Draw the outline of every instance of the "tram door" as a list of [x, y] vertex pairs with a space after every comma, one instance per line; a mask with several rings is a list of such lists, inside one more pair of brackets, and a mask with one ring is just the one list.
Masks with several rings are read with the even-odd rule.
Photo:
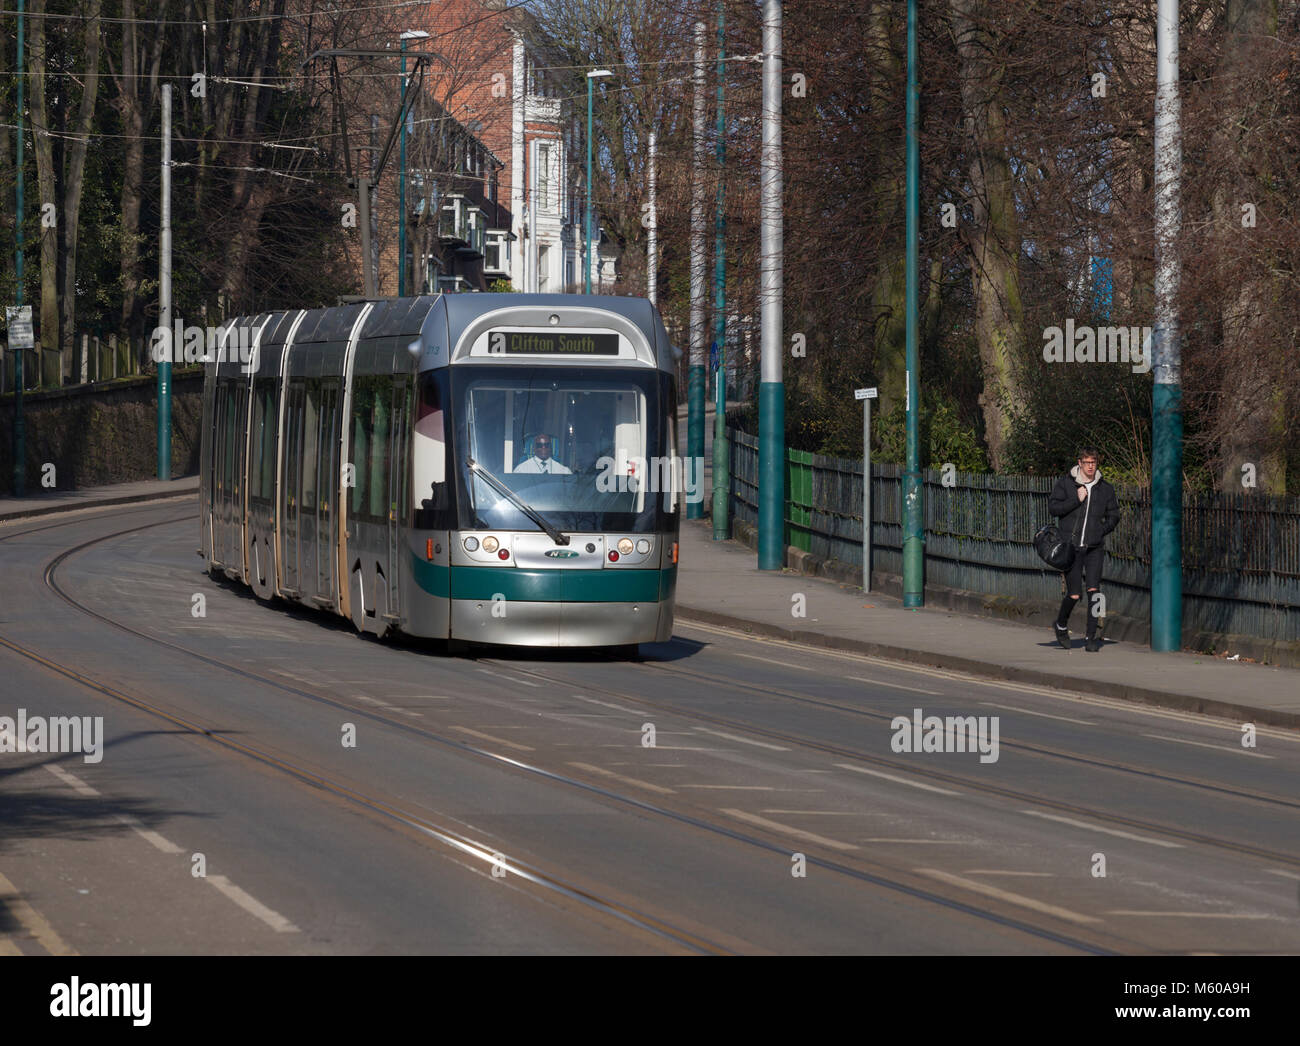
[[388, 460], [390, 464], [387, 523], [387, 567], [385, 573], [388, 585], [388, 612], [396, 616], [400, 611], [399, 577], [402, 569], [400, 544], [402, 520], [407, 504], [407, 461], [410, 438], [410, 386], [406, 375], [398, 375], [394, 379]]
[[321, 385], [320, 422], [318, 441], [317, 478], [318, 503], [315, 556], [317, 573], [316, 578], [318, 601], [336, 604], [339, 597], [335, 584], [336, 521], [337, 515], [336, 500], [340, 485], [337, 424], [339, 385], [336, 380], [327, 380]]
[[281, 569], [281, 586], [288, 594], [297, 595], [300, 587], [299, 511], [301, 500], [301, 486], [303, 443], [304, 388], [301, 382], [289, 384], [287, 391], [283, 468], [280, 496], [281, 543], [278, 559]]

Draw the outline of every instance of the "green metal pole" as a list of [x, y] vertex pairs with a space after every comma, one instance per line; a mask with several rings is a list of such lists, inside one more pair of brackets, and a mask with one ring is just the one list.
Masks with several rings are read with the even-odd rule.
[[[406, 227], [407, 219], [405, 203], [406, 193], [406, 126], [407, 114], [405, 108], [398, 114], [401, 121], [399, 145], [399, 176], [398, 180], [399, 196], [399, 251], [397, 271], [397, 293], [399, 297], [406, 295]], [[401, 99], [405, 101], [407, 83], [406, 74], [406, 59], [407, 41], [404, 34], [400, 41], [401, 53], [400, 65], [401, 81]]]
[[906, 467], [903, 486], [904, 506], [903, 533], [903, 583], [905, 608], [924, 606], [924, 578], [923, 489], [919, 464], [919, 372], [918, 334], [919, 176], [919, 91], [917, 71], [917, 0], [908, 0], [907, 43], [906, 144], [906, 359], [907, 380]]
[[[687, 379], [687, 467], [692, 470], [694, 482], [702, 483], [704, 470], [707, 374], [705, 358], [705, 232], [704, 147], [706, 112], [705, 89], [706, 25], [700, 20], [694, 24], [695, 58], [693, 71], [692, 168], [690, 233], [690, 350]], [[687, 519], [701, 519], [704, 514], [703, 497], [687, 503]]]
[[782, 6], [779, 0], [764, 0], [762, 38], [763, 61], [762, 86], [762, 159], [760, 175], [760, 253], [761, 359], [759, 459], [758, 566], [759, 570], [781, 570], [785, 557], [785, 441], [783, 365], [783, 182], [781, 134], [782, 90]]
[[729, 536], [728, 501], [729, 479], [729, 442], [726, 435], [726, 340], [725, 221], [725, 124], [724, 101], [725, 75], [725, 16], [721, 1], [718, 12], [717, 108], [716, 143], [717, 177], [715, 224], [715, 342], [718, 348], [718, 367], [715, 379], [715, 429], [712, 447], [713, 501], [712, 515], [714, 540], [726, 540]]
[[593, 148], [592, 138], [593, 116], [593, 79], [588, 75], [587, 80], [587, 197], [585, 223], [584, 280], [584, 293], [591, 294], [591, 263]]
[[1151, 648], [1156, 651], [1181, 650], [1182, 598], [1182, 453], [1183, 435], [1180, 340], [1178, 298], [1181, 273], [1178, 249], [1181, 227], [1181, 117], [1179, 91], [1179, 0], [1159, 0], [1157, 18], [1157, 88], [1154, 134], [1155, 156], [1155, 320], [1152, 340], [1153, 390], [1151, 564]]
[[[16, 304], [22, 306], [24, 298], [23, 252], [24, 190], [24, 93], [25, 0], [18, 0], [17, 68], [17, 143], [15, 240]], [[13, 484], [15, 497], [25, 497], [25, 427], [23, 401], [23, 349], [15, 351], [15, 390], [13, 436], [14, 458]]]

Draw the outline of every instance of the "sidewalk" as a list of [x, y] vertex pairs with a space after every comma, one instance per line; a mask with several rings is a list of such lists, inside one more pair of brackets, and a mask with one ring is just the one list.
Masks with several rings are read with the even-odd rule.
[[[681, 564], [676, 591], [678, 619], [739, 628], [756, 634], [987, 676], [1227, 717], [1243, 722], [1300, 727], [1300, 670], [1221, 660], [1193, 653], [1156, 653], [1130, 642], [1108, 642], [1100, 653], [1087, 653], [1082, 644], [1083, 617], [1077, 610], [1071, 622], [1075, 646], [1069, 652], [1059, 648], [1049, 629], [928, 608], [906, 609], [899, 600], [873, 592], [866, 596], [859, 588], [787, 571], [758, 571], [754, 553], [735, 540], [714, 542], [710, 521], [688, 520], [681, 525]], [[806, 596], [806, 617], [793, 617], [794, 595]]]
[[198, 494], [198, 476], [189, 476], [167, 481], [153, 480], [91, 487], [75, 490], [43, 490], [28, 483], [29, 495], [24, 498], [0, 497], [0, 521], [21, 519], [85, 508], [116, 505], [155, 500], [168, 497]]

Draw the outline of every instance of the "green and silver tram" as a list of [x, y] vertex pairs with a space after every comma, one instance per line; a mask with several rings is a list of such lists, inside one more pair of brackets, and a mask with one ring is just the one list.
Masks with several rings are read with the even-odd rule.
[[205, 374], [201, 468], [202, 548], [209, 570], [248, 583], [259, 597], [288, 599], [348, 616], [359, 630], [518, 646], [624, 646], [671, 638], [684, 473], [676, 437], [675, 350], [655, 308], [647, 300], [606, 296], [462, 294], [368, 301], [331, 308], [240, 317], [229, 325]]

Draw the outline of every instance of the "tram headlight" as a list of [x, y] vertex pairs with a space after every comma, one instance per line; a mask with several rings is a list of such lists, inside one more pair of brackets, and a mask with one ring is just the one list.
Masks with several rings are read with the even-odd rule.
[[479, 541], [476, 537], [472, 537], [465, 538], [464, 545], [465, 550], [469, 552], [475, 552], [479, 547]]
[[640, 554], [644, 555], [650, 552], [651, 545], [649, 539], [639, 539], [636, 545], [636, 551]]
[[632, 554], [634, 549], [634, 542], [629, 538], [623, 538], [618, 541], [617, 548], [621, 556], [628, 556]]
[[499, 547], [499, 541], [493, 536], [488, 536], [482, 540], [482, 547], [485, 552], [490, 553], [496, 552]]

